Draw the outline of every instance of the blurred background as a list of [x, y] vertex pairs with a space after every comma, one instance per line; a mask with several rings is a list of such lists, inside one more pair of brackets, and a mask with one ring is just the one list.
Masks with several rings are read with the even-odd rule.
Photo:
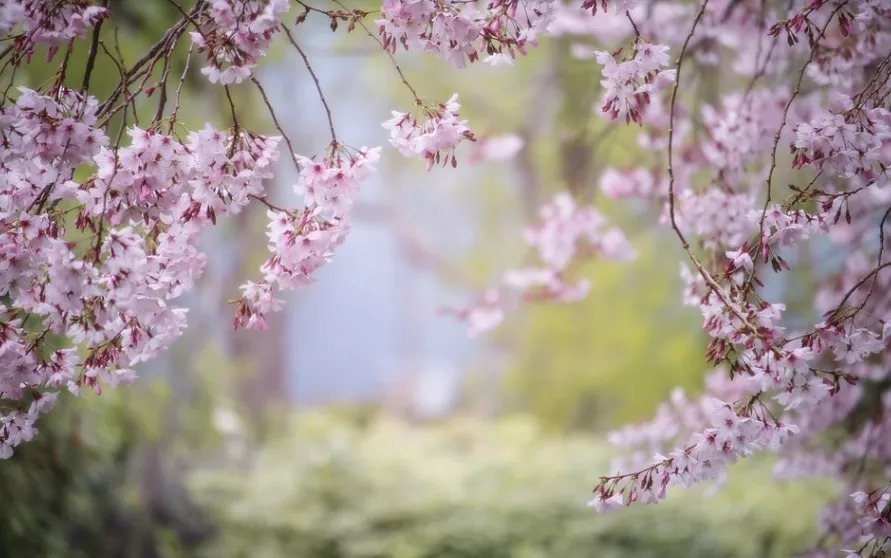
[[[266, 258], [265, 213], [260, 206], [225, 221], [204, 240], [210, 261], [201, 287], [188, 297], [190, 329], [165, 359], [144, 367], [135, 387], [65, 400], [40, 425], [40, 435], [0, 466], [0, 556], [25, 557], [317, 557], [322, 558], [611, 557], [781, 557], [806, 548], [816, 541], [815, 512], [829, 494], [815, 484], [770, 482], [770, 459], [752, 459], [734, 468], [726, 486], [679, 492], [665, 503], [601, 516], [584, 506], [590, 490], [616, 453], [604, 440], [608, 430], [650, 416], [675, 385], [696, 393], [702, 384], [704, 340], [696, 310], [682, 307], [677, 271], [681, 253], [671, 236], [651, 226], [659, 215], [642, 207], [612, 204], [597, 194], [598, 175], [608, 166], [620, 168], [640, 158], [634, 128], [608, 126], [595, 115], [601, 80], [596, 64], [571, 57], [576, 38], [548, 39], [513, 67], [485, 67], [456, 71], [434, 57], [397, 56], [409, 81], [424, 99], [443, 101], [457, 91], [470, 126], [480, 137], [519, 136], [524, 147], [507, 161], [478, 162], [470, 151], [460, 152], [458, 169], [432, 169], [387, 150], [378, 172], [365, 186], [356, 209], [353, 232], [312, 286], [290, 297], [286, 311], [271, 317], [267, 334], [232, 330], [230, 301]], [[544, 201], [563, 189], [597, 205], [626, 231], [640, 256], [630, 264], [592, 264], [583, 269], [594, 285], [588, 299], [572, 306], [528, 307], [487, 338], [469, 340], [462, 325], [440, 311], [442, 307], [464, 304], [523, 258], [522, 231]], [[354, 146], [387, 144], [380, 122], [413, 105], [387, 57], [363, 31], [330, 33], [327, 20], [311, 18], [295, 29], [331, 105], [339, 138]], [[329, 142], [322, 105], [304, 66], [288, 44], [280, 42], [258, 75], [296, 152], [312, 156]], [[119, 28], [103, 32], [132, 61], [180, 15], [170, 3], [119, 0], [110, 3]], [[230, 125], [222, 90], [206, 83], [193, 63], [180, 114], [189, 127]], [[233, 88], [241, 123], [258, 132], [275, 133], [258, 91], [249, 84]], [[297, 204], [291, 161], [284, 155], [270, 196], [281, 205]], [[101, 66], [94, 78], [97, 95], [115, 86], [118, 70]], [[35, 64], [25, 69], [23, 83], [41, 84], [52, 69]], [[182, 71], [188, 46], [183, 46], [174, 72]]]

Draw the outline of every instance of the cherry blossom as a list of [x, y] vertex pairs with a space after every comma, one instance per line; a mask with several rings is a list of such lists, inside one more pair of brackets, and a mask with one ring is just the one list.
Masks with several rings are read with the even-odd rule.
[[519, 300], [546, 302], [571, 303], [586, 297], [591, 285], [585, 277], [573, 279], [573, 267], [592, 258], [616, 261], [630, 261], [636, 254], [625, 236], [618, 228], [610, 227], [601, 213], [592, 207], [579, 206], [568, 193], [561, 193], [539, 210], [540, 221], [525, 230], [526, 243], [535, 255], [538, 265], [507, 270], [503, 275], [500, 286], [487, 290], [477, 303], [451, 312], [467, 323], [469, 335], [475, 336], [500, 325], [506, 312], [515, 309]]
[[518, 136], [514, 134], [504, 134], [504, 135], [481, 137], [473, 145], [469, 160], [471, 164], [480, 163], [486, 161], [498, 161], [510, 159], [522, 149], [524, 144], [523, 140]]
[[385, 0], [381, 8], [382, 18], [377, 21], [384, 48], [394, 52], [400, 43], [407, 50], [435, 53], [459, 68], [480, 59], [481, 52], [486, 54], [485, 61], [493, 65], [510, 64], [517, 54], [525, 54], [528, 47], [536, 45], [538, 36], [546, 32], [554, 13], [556, 2], [552, 0], [490, 0], [479, 6], [474, 2], [458, 2], [446, 0]]
[[270, 220], [267, 230], [268, 247], [272, 255], [261, 267], [264, 278], [259, 284], [250, 281], [241, 286], [242, 296], [236, 303], [237, 309], [234, 326], [266, 330], [265, 314], [283, 309], [283, 301], [275, 298], [275, 291], [292, 290], [311, 284], [315, 272], [331, 260], [335, 248], [344, 241], [349, 231], [348, 219], [361, 182], [371, 175], [380, 156], [380, 148], [362, 148], [354, 152], [334, 150], [329, 156], [316, 160], [300, 156], [301, 168], [294, 191], [303, 195], [305, 207], [301, 210], [289, 211], [270, 209], [267, 213]]
[[425, 118], [420, 122], [409, 113], [392, 112], [393, 118], [383, 123], [383, 128], [390, 131], [390, 143], [399, 150], [401, 154], [407, 157], [419, 157], [425, 159], [428, 170], [435, 164], [457, 166], [457, 159], [455, 155], [455, 149], [462, 140], [475, 141], [474, 135], [466, 125], [466, 121], [458, 119], [459, 106], [457, 93], [445, 103], [429, 107], [421, 106]]
[[207, 65], [201, 70], [212, 83], [228, 84], [241, 82], [248, 78], [256, 64], [269, 48], [272, 38], [279, 29], [282, 16], [287, 12], [290, 6], [288, 0], [249, 0], [245, 1], [231, 0], [211, 0], [203, 29], [190, 32], [192, 40], [199, 50], [206, 53]]
[[[801, 2], [785, 14], [764, 13], [769, 22], [748, 16], [758, 7], [740, 9], [734, 3], [715, 1], [677, 9], [667, 18], [636, 11], [625, 13], [636, 49], [644, 37], [665, 41], [656, 54], [670, 48], [682, 62], [691, 55], [705, 67], [731, 59], [727, 67], [747, 78], [740, 90], [728, 83], [715, 94], [718, 100], [691, 111], [682, 90], [695, 78], [686, 67], [671, 76], [672, 96], [646, 100], [635, 89], [643, 81], [632, 57], [598, 51], [596, 60], [604, 66], [605, 109], [614, 117], [648, 125], [641, 147], [658, 153], [666, 163], [607, 169], [601, 176], [601, 190], [610, 197], [639, 199], [657, 203], [663, 224], [670, 227], [687, 253], [690, 264], [682, 267], [685, 303], [699, 308], [710, 341], [705, 359], [716, 368], [699, 399], [676, 393], [651, 422], [622, 430], [611, 438], [632, 450], [595, 488], [592, 506], [606, 512], [621, 504], [661, 501], [673, 486], [720, 478], [727, 464], [757, 451], [780, 452], [778, 472], [791, 477], [822, 471], [845, 481], [839, 501], [826, 511], [823, 527], [831, 544], [856, 556], [878, 556], [889, 549], [884, 512], [889, 468], [883, 443], [888, 395], [876, 383], [887, 379], [887, 287], [884, 226], [887, 220], [888, 116], [888, 77], [849, 63], [853, 52], [863, 51], [864, 60], [876, 59], [872, 48], [889, 40], [891, 25], [887, 8], [877, 2]], [[817, 287], [812, 295], [817, 314], [790, 314], [776, 285], [790, 285], [787, 275], [809, 252], [826, 256], [813, 270]], [[748, 61], [707, 46], [709, 40], [732, 48], [758, 36]], [[586, 35], [596, 28], [573, 11], [573, 25], [564, 27], [569, 34]], [[875, 475], [854, 474], [853, 462], [875, 465]], [[868, 420], [853, 418], [864, 405], [871, 406]], [[605, 2], [586, 5], [601, 18]], [[669, 66], [656, 55], [650, 68]], [[826, 432], [841, 436], [827, 445]], [[764, 76], [780, 77], [769, 87]]]
[[623, 119], [641, 124], [644, 107], [650, 103], [650, 95], [664, 89], [675, 81], [675, 71], [661, 69], [669, 64], [668, 47], [664, 45], [653, 45], [648, 43], [638, 42], [633, 45], [633, 57], [617, 62], [615, 54], [602, 51], [594, 52], [597, 61], [602, 67], [604, 95], [601, 111], [611, 119]]
[[[709, 372], [701, 395], [675, 391], [651, 421], [619, 430], [609, 438], [627, 450], [595, 486], [590, 505], [600, 512], [664, 499], [677, 487], [723, 478], [729, 464], [758, 452], [775, 452], [779, 477], [830, 474], [842, 488], [818, 520], [825, 535], [813, 556], [844, 548], [848, 556], [877, 557], [890, 552], [889, 483], [891, 476], [891, 395], [888, 391], [891, 274], [886, 234], [891, 208], [891, 60], [891, 9], [882, 0], [796, 0], [782, 6], [753, 0], [675, 2], [512, 0], [384, 0], [379, 10], [305, 7], [295, 22], [327, 17], [331, 30], [364, 28], [411, 92], [416, 106], [382, 123], [396, 152], [433, 164], [456, 166], [459, 145], [478, 139], [459, 114], [458, 94], [443, 103], [422, 103], [395, 60], [400, 49], [439, 57], [460, 68], [480, 60], [491, 66], [512, 65], [548, 35], [570, 37], [572, 53], [601, 79], [591, 117], [607, 116], [598, 127], [635, 123], [636, 151], [625, 166], [608, 160], [593, 183], [609, 198], [631, 199], [634, 218], [673, 237], [683, 251], [681, 300], [699, 313], [708, 342], [701, 368]], [[187, 313], [179, 299], [197, 285], [209, 257], [199, 249], [203, 231], [253, 205], [266, 210], [269, 257], [234, 302], [234, 326], [264, 330], [268, 313], [282, 310], [286, 292], [309, 286], [349, 233], [353, 205], [381, 155], [378, 148], [353, 148], [337, 137], [331, 111], [311, 63], [289, 32], [288, 0], [200, 0], [130, 66], [107, 51], [123, 71], [120, 83], [100, 98], [88, 82], [99, 55], [100, 25], [115, 25], [113, 11], [88, 0], [0, 2], [0, 32], [5, 38], [0, 73], [8, 77], [0, 119], [0, 459], [37, 435], [39, 417], [62, 395], [101, 391], [134, 381], [141, 364], [159, 357], [185, 330]], [[231, 123], [187, 130], [178, 119], [169, 72], [171, 58], [188, 34], [210, 84], [255, 87], [281, 129], [254, 70], [280, 34], [300, 53], [328, 116], [331, 141], [316, 157], [291, 154], [298, 207], [281, 207], [265, 189], [290, 138], [250, 131], [241, 124], [231, 94]], [[469, 304], [452, 311], [475, 336], [497, 327], [524, 302], [570, 303], [584, 298], [593, 286], [579, 269], [587, 261], [627, 261], [635, 256], [630, 242], [587, 197], [558, 193], [523, 234], [529, 256]], [[518, 136], [482, 136], [469, 151], [470, 162], [506, 160], [523, 148]], [[58, 67], [54, 77], [38, 87], [26, 87], [19, 71], [41, 47]], [[87, 60], [81, 77], [67, 66], [72, 52]], [[146, 107], [156, 115], [137, 124], [123, 114], [142, 115]]]
[[9, 0], [0, 4], [0, 32], [4, 35], [17, 31], [21, 31], [15, 38], [21, 57], [29, 58], [33, 53], [35, 45], [42, 44], [50, 47], [48, 55], [51, 59], [58, 48], [74, 38], [83, 36], [90, 29], [109, 15], [108, 9], [91, 3], [87, 0], [68, 0], [57, 2], [48, 2], [44, 0], [25, 0], [13, 1]]

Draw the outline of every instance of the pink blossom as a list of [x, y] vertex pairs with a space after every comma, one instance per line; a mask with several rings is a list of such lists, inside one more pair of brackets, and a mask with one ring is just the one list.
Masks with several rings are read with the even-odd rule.
[[602, 72], [604, 79], [601, 83], [605, 91], [601, 111], [613, 120], [624, 118], [628, 122], [642, 123], [642, 114], [644, 107], [650, 103], [650, 94], [658, 92], [675, 81], [675, 71], [661, 69], [669, 64], [668, 47], [664, 45], [654, 45], [647, 43], [635, 43], [633, 58], [617, 62], [613, 54], [606, 52], [595, 52], [596, 61], [603, 67]]
[[201, 70], [210, 82], [224, 84], [239, 83], [248, 78], [257, 62], [269, 49], [273, 36], [278, 32], [282, 17], [290, 7], [288, 0], [249, 0], [245, 1], [227, 0], [211, 0], [208, 17], [204, 18], [203, 30], [190, 32], [193, 42], [200, 52], [206, 52], [207, 65]]
[[466, 125], [466, 121], [458, 119], [459, 104], [456, 93], [446, 103], [423, 109], [427, 118], [420, 122], [408, 113], [393, 112], [393, 118], [383, 123], [383, 128], [390, 131], [390, 143], [406, 157], [419, 157], [426, 160], [428, 170], [435, 164], [446, 164], [450, 162], [453, 167], [457, 165], [455, 149], [462, 140], [476, 141], [474, 135]]

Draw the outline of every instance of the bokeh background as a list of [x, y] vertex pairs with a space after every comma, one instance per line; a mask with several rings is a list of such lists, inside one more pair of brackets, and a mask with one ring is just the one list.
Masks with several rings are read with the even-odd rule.
[[[134, 388], [65, 399], [40, 425], [40, 435], [0, 466], [0, 557], [316, 557], [321, 558], [786, 557], [816, 542], [816, 511], [829, 494], [824, 483], [770, 481], [771, 459], [753, 459], [734, 467], [726, 485], [679, 492], [666, 503], [599, 516], [585, 506], [591, 488], [617, 454], [605, 441], [608, 430], [650, 416], [675, 385], [695, 393], [702, 387], [704, 341], [695, 309], [681, 307], [677, 270], [681, 252], [652, 209], [611, 203], [597, 194], [597, 177], [607, 166], [620, 167], [645, 156], [636, 147], [636, 129], [608, 126], [594, 113], [600, 95], [598, 66], [570, 55], [584, 39], [548, 39], [513, 67], [480, 67], [458, 72], [436, 58], [397, 55], [408, 79], [424, 99], [443, 100], [458, 91], [470, 127], [481, 137], [515, 134], [525, 146], [507, 161], [474, 163], [472, 152], [459, 153], [459, 168], [430, 170], [389, 150], [359, 198], [351, 236], [311, 287], [290, 297], [285, 311], [271, 318], [266, 334], [231, 330], [232, 298], [265, 258], [265, 213], [260, 207], [226, 220], [204, 240], [210, 262], [201, 287], [188, 297], [190, 329], [167, 357], [144, 368]], [[597, 205], [627, 232], [640, 256], [630, 264], [591, 264], [582, 269], [594, 286], [586, 301], [570, 306], [525, 308], [491, 336], [473, 340], [441, 308], [465, 303], [525, 256], [521, 232], [540, 204], [562, 189]], [[387, 144], [381, 124], [392, 110], [408, 110], [412, 103], [389, 61], [363, 30], [332, 33], [326, 20], [312, 17], [297, 28], [296, 39], [307, 52], [333, 110], [338, 135], [353, 146]], [[288, 44], [280, 42], [258, 75], [296, 151], [310, 156], [328, 143], [324, 112], [307, 71]], [[135, 60], [180, 14], [168, 2], [111, 1], [118, 31], [106, 28], [103, 40], [116, 43], [127, 60]], [[221, 90], [207, 84], [192, 64], [181, 110], [184, 125], [228, 127], [230, 117]], [[241, 122], [256, 131], [275, 132], [258, 92], [247, 85], [233, 88]], [[270, 196], [282, 204], [297, 204], [291, 160], [283, 155]], [[117, 83], [116, 68], [100, 65], [93, 84], [99, 94]], [[35, 62], [21, 75], [22, 83], [42, 84], [52, 68]], [[598, 48], [615, 48], [622, 30], [611, 29]], [[184, 47], [172, 71], [183, 71]]]

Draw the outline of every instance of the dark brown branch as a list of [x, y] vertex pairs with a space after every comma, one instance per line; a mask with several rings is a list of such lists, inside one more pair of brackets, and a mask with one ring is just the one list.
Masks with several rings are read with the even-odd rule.
[[91, 42], [88, 54], [81, 90], [82, 92], [86, 92], [89, 88], [90, 78], [94, 68], [96, 58], [98, 51], [100, 32], [104, 19], [100, 19], [94, 27], [91, 38]]
[[[157, 43], [152, 46], [143, 57], [138, 60], [125, 74], [126, 78], [131, 81], [143, 67], [151, 62], [152, 66], [156, 62], [160, 53], [166, 49], [171, 41], [175, 44], [184, 31], [186, 27], [204, 8], [205, 4], [204, 0], [199, 0], [188, 14], [181, 19], [168, 30]], [[124, 84], [120, 83], [105, 102], [100, 106], [97, 115], [101, 115], [111, 107], [123, 91]]]
[[230, 109], [231, 115], [233, 122], [233, 127], [237, 133], [240, 128], [237, 117], [235, 104], [232, 98], [229, 86], [225, 84], [224, 89]]

